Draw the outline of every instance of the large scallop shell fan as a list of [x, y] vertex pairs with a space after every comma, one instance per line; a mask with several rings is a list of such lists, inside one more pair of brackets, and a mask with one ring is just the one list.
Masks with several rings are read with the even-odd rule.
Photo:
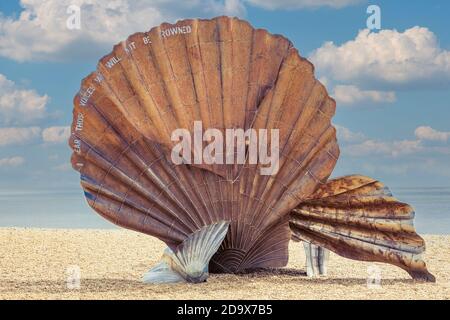
[[[196, 232], [216, 229], [204, 227], [224, 221], [229, 223], [228, 232], [209, 264], [210, 271], [235, 272], [258, 267], [281, 267], [287, 264], [290, 235], [289, 212], [328, 179], [339, 155], [335, 132], [330, 120], [335, 110], [335, 103], [328, 95], [323, 85], [314, 78], [312, 64], [302, 58], [288, 39], [252, 27], [247, 22], [234, 18], [221, 17], [210, 20], [182, 20], [173, 25], [165, 23], [145, 33], [137, 33], [115, 46], [113, 52], [100, 60], [97, 70], [83, 80], [80, 91], [74, 99], [74, 118], [70, 143], [73, 150], [72, 166], [79, 171], [88, 202], [94, 210], [115, 224], [154, 236], [166, 242], [174, 255], [180, 246]], [[175, 143], [170, 136], [175, 129], [184, 128], [195, 136], [195, 121], [201, 121], [204, 130], [212, 128], [222, 131], [226, 129], [279, 129], [279, 147], [273, 150], [281, 155], [272, 174], [260, 174], [266, 164], [204, 164], [200, 163], [175, 165], [171, 160], [171, 150]], [[209, 237], [203, 237], [205, 247], [214, 248], [208, 241], [216, 241]], [[227, 150], [225, 155], [236, 154], [236, 149]], [[268, 150], [274, 145], [269, 140]], [[161, 266], [158, 270], [163, 271], [168, 268]]]

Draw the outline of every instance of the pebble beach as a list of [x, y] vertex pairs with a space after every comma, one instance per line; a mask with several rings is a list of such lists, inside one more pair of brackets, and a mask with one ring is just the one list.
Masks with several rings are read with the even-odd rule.
[[[424, 258], [430, 271], [436, 276], [436, 283], [423, 283], [412, 280], [407, 273], [399, 268], [385, 264], [355, 261], [343, 258], [331, 253], [327, 276], [312, 279], [305, 276], [305, 258], [302, 243], [290, 242], [290, 262], [285, 268], [274, 270], [264, 270], [240, 275], [220, 274], [212, 274], [206, 283], [196, 284], [145, 285], [141, 281], [142, 274], [158, 261], [165, 247], [164, 243], [152, 237], [126, 230], [4, 228], [0, 228], [0, 299], [450, 299], [450, 235], [425, 235], [427, 250]], [[374, 278], [374, 271], [377, 281], [368, 283], [368, 279]]]

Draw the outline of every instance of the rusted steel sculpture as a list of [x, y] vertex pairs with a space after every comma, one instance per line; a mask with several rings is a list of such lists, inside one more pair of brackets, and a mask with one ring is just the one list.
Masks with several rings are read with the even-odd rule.
[[413, 278], [428, 281], [435, 281], [434, 276], [428, 272], [421, 256], [425, 249], [425, 244], [422, 238], [416, 234], [413, 224], [414, 212], [411, 206], [400, 202], [392, 196], [388, 188], [378, 181], [364, 176], [354, 175], [331, 180], [321, 186], [306, 200], [301, 203], [292, 211], [290, 224], [294, 240], [303, 240], [331, 250], [342, 256], [357, 260], [383, 262], [389, 263], [400, 267], [407, 271]]
[[[288, 39], [253, 27], [246, 22], [235, 18], [219, 17], [211, 20], [182, 20], [173, 25], [165, 23], [145, 33], [137, 33], [115, 46], [113, 52], [101, 59], [96, 70], [82, 81], [81, 89], [74, 99], [74, 116], [70, 145], [73, 149], [72, 166], [81, 173], [81, 183], [90, 206], [101, 215], [115, 224], [157, 237], [169, 246], [160, 263], [145, 276], [146, 282], [167, 282], [183, 280], [197, 282], [206, 280], [208, 269], [215, 272], [236, 272], [259, 267], [281, 267], [286, 265], [292, 227], [294, 238], [307, 240], [349, 256], [335, 237], [326, 244], [318, 240], [325, 231], [315, 224], [314, 209], [305, 218], [313, 230], [301, 224], [302, 204], [308, 205], [323, 188], [334, 184], [326, 183], [339, 156], [335, 130], [330, 121], [335, 111], [335, 104], [322, 84], [315, 79], [312, 64], [300, 56]], [[253, 135], [244, 147], [246, 162], [223, 163], [195, 161], [198, 149], [203, 150], [206, 140], [193, 147], [194, 162], [187, 163], [185, 154], [181, 165], [173, 162], [175, 143], [172, 134], [181, 128], [185, 128], [189, 136], [195, 137], [207, 129], [214, 129], [225, 136], [228, 129], [259, 130], [277, 130], [279, 145], [267, 140], [267, 149], [280, 155], [269, 174], [261, 174], [267, 167], [263, 162], [251, 163], [249, 153], [255, 143]], [[219, 157], [234, 159], [238, 146], [233, 146], [211, 156], [214, 161]], [[355, 253], [352, 258], [362, 258]], [[199, 132], [198, 123], [203, 124]]]

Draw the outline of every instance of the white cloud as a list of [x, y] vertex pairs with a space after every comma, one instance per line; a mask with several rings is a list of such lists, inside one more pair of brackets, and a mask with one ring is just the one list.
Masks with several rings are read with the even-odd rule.
[[446, 142], [450, 139], [450, 132], [440, 132], [430, 127], [418, 127], [415, 131], [416, 140], [402, 140], [384, 141], [368, 138], [362, 133], [358, 132], [354, 132], [347, 128], [339, 125], [334, 124], [337, 130], [337, 134], [338, 140], [342, 145], [341, 149], [343, 154], [355, 157], [376, 156], [390, 157], [395, 158], [401, 156], [422, 154], [423, 155], [439, 154], [445, 156], [450, 155], [450, 149], [447, 145], [443, 146], [427, 145], [426, 140]]
[[49, 143], [59, 143], [66, 142], [70, 136], [70, 127], [57, 126], [55, 127], [50, 127], [43, 130], [42, 135], [43, 141]]
[[12, 127], [10, 128], [0, 128], [0, 147], [2, 146], [22, 144], [32, 141], [40, 137], [41, 133], [41, 129], [38, 127], [18, 128]]
[[438, 131], [428, 126], [421, 126], [415, 129], [415, 135], [418, 139], [423, 140], [438, 141], [442, 141], [444, 142], [450, 139], [450, 132], [444, 132]]
[[46, 143], [62, 143], [67, 141], [70, 135], [70, 127], [66, 126], [56, 126], [43, 129], [39, 127], [24, 127], [22, 128], [18, 127], [0, 128], [0, 147], [4, 146], [19, 145], [29, 143], [34, 141], [38, 141], [38, 143], [42, 143], [42, 141]]
[[[0, 16], [0, 55], [18, 61], [53, 60], [59, 60], [80, 59], [90, 57], [95, 58], [111, 49], [112, 45], [123, 40], [132, 33], [148, 30], [152, 27], [164, 22], [173, 22], [177, 20], [191, 17], [211, 17], [219, 15], [240, 16], [245, 16], [246, 12], [245, 3], [267, 9], [297, 9], [323, 7], [340, 8], [361, 2], [361, 0], [284, 0], [280, 1], [258, 0], [158, 0], [151, 1], [141, 0], [21, 0], [20, 4], [23, 9], [18, 17], [6, 16]], [[71, 4], [81, 7], [81, 29], [69, 30], [65, 24], [71, 14], [66, 11]]]
[[[42, 60], [62, 60], [74, 58], [96, 57], [108, 50], [116, 43], [125, 39], [130, 34], [141, 31], [145, 31], [165, 21], [174, 23], [177, 19], [189, 17], [225, 15], [234, 15], [241, 16], [245, 14], [245, 8], [240, 0], [192, 0], [186, 1], [164, 0], [147, 1], [143, 0], [47, 0], [21, 0], [23, 10], [18, 18], [0, 16], [0, 55], [19, 61]], [[67, 12], [68, 5], [78, 5], [81, 9], [81, 30], [69, 30], [66, 26], [66, 20], [71, 16]]]
[[27, 123], [33, 120], [43, 117], [46, 109], [46, 105], [49, 100], [48, 95], [40, 96], [36, 91], [32, 90], [20, 89], [14, 82], [6, 78], [4, 75], [0, 74], [0, 123], [6, 124], [19, 123]]
[[365, 101], [369, 101], [377, 103], [386, 102], [391, 103], [396, 101], [396, 96], [395, 92], [391, 91], [362, 90], [356, 86], [352, 85], [338, 85], [334, 87], [334, 92], [333, 96], [338, 104], [350, 105], [361, 102]]
[[335, 124], [333, 124], [337, 131], [337, 137], [339, 142], [343, 141], [346, 142], [353, 142], [353, 143], [362, 141], [366, 139], [366, 138], [364, 134], [360, 132], [354, 132], [347, 128], [343, 126]]
[[374, 140], [369, 139], [361, 143], [350, 145], [343, 148], [344, 152], [349, 155], [354, 156], [358, 156], [379, 155], [395, 157], [412, 154], [420, 152], [424, 150], [423, 146], [419, 140], [405, 140], [386, 142]]
[[244, 4], [239, 0], [225, 0], [224, 2], [210, 1], [209, 2], [213, 4], [213, 8], [212, 12], [224, 15], [237, 16], [245, 16], [246, 10]]
[[15, 156], [16, 157], [5, 158], [1, 158], [0, 161], [0, 168], [3, 167], [16, 167], [21, 165], [25, 163], [25, 159], [23, 157]]
[[361, 0], [281, 0], [277, 1], [271, 0], [245, 0], [253, 5], [262, 7], [266, 9], [272, 10], [279, 9], [290, 9], [311, 8], [315, 8], [323, 6], [335, 8], [341, 8], [347, 6], [356, 4], [362, 2]]
[[416, 26], [401, 32], [394, 30], [382, 30], [377, 33], [372, 33], [366, 29], [359, 32], [355, 39], [344, 43], [340, 46], [328, 41], [321, 47], [313, 52], [309, 58], [315, 65], [319, 75], [328, 77], [333, 80], [343, 83], [358, 83], [359, 87], [375, 86], [380, 87], [409, 86], [427, 86], [444, 85], [450, 83], [450, 51], [440, 48], [439, 43], [434, 33], [423, 27]]

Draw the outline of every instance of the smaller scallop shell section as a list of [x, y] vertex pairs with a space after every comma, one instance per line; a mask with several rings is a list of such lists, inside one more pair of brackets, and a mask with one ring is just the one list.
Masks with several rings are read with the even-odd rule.
[[306, 241], [331, 250], [342, 256], [356, 260], [386, 262], [400, 267], [407, 271], [413, 278], [430, 281], [434, 281], [434, 276], [429, 273], [421, 256], [425, 249], [424, 240], [416, 233], [413, 225], [414, 211], [410, 205], [401, 202], [394, 198], [388, 188], [378, 181], [368, 177], [357, 175], [353, 175], [330, 180], [327, 184], [323, 185], [308, 199], [300, 204], [292, 211], [290, 223], [294, 239]]

